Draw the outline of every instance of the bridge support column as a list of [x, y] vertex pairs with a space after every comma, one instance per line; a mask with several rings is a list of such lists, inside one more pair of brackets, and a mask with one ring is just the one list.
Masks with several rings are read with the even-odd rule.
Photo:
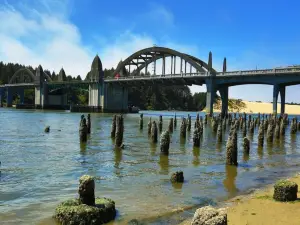
[[18, 94], [20, 98], [20, 104], [24, 104], [24, 90], [22, 87], [18, 92]]
[[285, 86], [281, 86], [280, 88], [281, 102], [281, 114], [284, 114], [285, 112], [285, 94], [286, 90]]
[[125, 86], [118, 84], [109, 84], [105, 83], [104, 90], [103, 99], [103, 112], [115, 112], [113, 113], [120, 112], [127, 112], [128, 110], [128, 90], [127, 86]]
[[275, 84], [273, 88], [273, 114], [277, 115], [277, 108], [278, 96], [280, 92], [281, 102], [281, 113], [282, 115], [285, 111], [285, 86], [281, 85]]
[[93, 83], [89, 85], [89, 106], [95, 109], [92, 111], [99, 112], [102, 110], [103, 106], [103, 86], [105, 84], [101, 83]]
[[219, 87], [220, 96], [221, 94], [222, 105], [222, 109], [221, 111], [222, 117], [226, 116], [228, 112], [228, 87], [221, 87], [220, 89]]
[[0, 107], [3, 107], [3, 102], [5, 90], [4, 88], [0, 88]]
[[7, 99], [6, 104], [7, 102], [7, 107], [12, 107], [13, 97], [13, 88], [11, 87], [7, 87]]
[[207, 88], [206, 105], [206, 113], [210, 116], [214, 115], [213, 114], [213, 106], [215, 98], [216, 90], [215, 84], [214, 84], [212, 80], [209, 80], [206, 84]]

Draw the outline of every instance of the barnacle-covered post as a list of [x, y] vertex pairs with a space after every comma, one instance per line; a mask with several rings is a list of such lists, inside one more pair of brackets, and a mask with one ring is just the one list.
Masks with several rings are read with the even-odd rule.
[[159, 132], [162, 132], [163, 123], [162, 119], [162, 115], [160, 115], [159, 118], [159, 122], [158, 126]]
[[114, 115], [112, 120], [111, 133], [111, 137], [114, 138], [115, 138], [116, 128], [116, 121], [117, 115]]
[[171, 134], [173, 131], [173, 118], [170, 118], [169, 123], [168, 129]]
[[200, 127], [196, 127], [193, 134], [193, 145], [194, 147], [198, 147], [200, 146], [200, 142], [201, 134]]
[[151, 127], [151, 139], [153, 143], [157, 143], [158, 136], [158, 132], [157, 125], [155, 121], [153, 121]]
[[169, 131], [166, 131], [162, 132], [162, 133], [160, 137], [160, 147], [161, 151], [163, 154], [167, 154], [169, 153], [170, 137]]
[[218, 142], [222, 142], [222, 123], [219, 123], [217, 130], [217, 140]]
[[175, 113], [174, 120], [174, 128], [178, 127], [177, 126], [177, 118]]
[[248, 154], [249, 154], [250, 150], [250, 142], [248, 138], [246, 137], [244, 137], [243, 142], [243, 148], [245, 153]]
[[267, 131], [267, 142], [273, 142], [274, 129], [273, 128], [273, 119], [270, 119]]
[[141, 131], [143, 128], [143, 115], [141, 112], [140, 117], [139, 125]]
[[151, 120], [151, 116], [148, 123], [148, 135], [151, 135], [151, 127], [152, 123]]
[[258, 136], [258, 146], [263, 147], [264, 141], [264, 126], [263, 124], [265, 123], [261, 123], [259, 127]]
[[91, 132], [91, 121], [90, 114], [88, 114], [87, 117], [87, 133], [90, 134]]
[[117, 116], [116, 121], [116, 133], [115, 144], [117, 147], [121, 147], [122, 145], [123, 139], [124, 123], [123, 117], [124, 116], [121, 115]]
[[187, 131], [191, 131], [191, 117], [192, 116], [188, 115], [188, 122], [187, 127]]
[[279, 139], [280, 137], [280, 124], [279, 120], [276, 121], [275, 134], [275, 139]]
[[80, 136], [80, 142], [86, 142], [87, 140], [87, 129], [86, 120], [84, 117], [82, 121], [80, 124], [79, 132]]
[[182, 138], [186, 138], [186, 120], [187, 119], [183, 118], [182, 119], [180, 130], [180, 135]]
[[237, 148], [237, 143], [236, 145], [237, 139], [237, 133], [235, 129], [233, 128], [231, 135], [228, 138], [226, 146], [226, 164], [229, 165], [233, 165], [237, 166], [238, 165], [237, 160], [237, 153], [238, 155]]

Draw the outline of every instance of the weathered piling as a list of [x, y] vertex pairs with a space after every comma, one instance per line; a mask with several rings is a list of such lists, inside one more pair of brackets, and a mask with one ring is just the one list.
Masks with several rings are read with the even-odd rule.
[[80, 142], [86, 142], [87, 140], [87, 129], [86, 120], [84, 117], [81, 123], [81, 125], [79, 129], [80, 138]]
[[183, 118], [182, 119], [180, 130], [180, 135], [182, 138], [186, 138], [186, 120], [187, 119]]
[[285, 121], [283, 118], [280, 123], [280, 134], [281, 136], [285, 135]]
[[244, 137], [243, 142], [243, 147], [244, 153], [249, 154], [250, 150], [250, 142], [248, 138], [246, 137]]
[[280, 180], [274, 185], [274, 189], [273, 198], [274, 200], [284, 202], [293, 201], [297, 200], [297, 197], [298, 187], [297, 183], [287, 180]]
[[162, 115], [160, 115], [159, 118], [158, 128], [160, 133], [162, 132], [163, 123], [162, 119]]
[[184, 181], [183, 171], [178, 171], [174, 173], [173, 172], [170, 179], [172, 183], [183, 183]]
[[121, 147], [122, 145], [123, 140], [124, 124], [123, 116], [122, 115], [118, 115], [120, 116], [117, 116], [116, 121], [116, 132], [115, 143], [116, 147]]
[[175, 113], [174, 120], [174, 128], [178, 127], [177, 126], [177, 118]]
[[267, 142], [273, 142], [274, 131], [273, 124], [273, 119], [270, 119], [267, 131]]
[[222, 123], [220, 123], [218, 124], [217, 133], [217, 140], [218, 142], [222, 142]]
[[238, 155], [237, 148], [237, 133], [235, 129], [234, 129], [231, 134], [228, 138], [226, 146], [226, 164], [229, 165], [233, 165], [237, 166], [238, 165], [237, 160], [237, 153]]
[[111, 137], [114, 138], [115, 138], [116, 128], [116, 121], [117, 115], [114, 115], [112, 120], [111, 133]]
[[264, 141], [264, 126], [262, 122], [259, 127], [258, 136], [258, 146], [263, 147]]
[[297, 125], [296, 118], [293, 118], [291, 124], [290, 133], [292, 134], [296, 134], [297, 130]]
[[300, 122], [298, 122], [298, 131], [300, 131]]
[[267, 131], [268, 130], [268, 126], [269, 122], [267, 118], [266, 118], [264, 122], [264, 131]]
[[147, 127], [148, 125], [148, 135], [151, 135], [151, 124], [152, 126], [151, 116], [149, 120]]
[[206, 125], [208, 122], [208, 115], [206, 114], [204, 118], [204, 124]]
[[250, 127], [252, 119], [251, 115], [249, 115], [248, 118], [248, 124], [247, 128], [250, 129]]
[[193, 134], [193, 146], [195, 147], [199, 147], [200, 145], [201, 132], [200, 127], [196, 127]]
[[279, 139], [280, 137], [280, 124], [279, 120], [276, 121], [275, 134], [274, 132], [275, 139]]
[[226, 116], [222, 121], [222, 126], [223, 130], [226, 130]]
[[254, 134], [255, 122], [253, 121], [251, 121], [250, 124], [249, 132], [250, 134]]
[[168, 154], [169, 152], [170, 140], [170, 136], [169, 131], [166, 131], [162, 132], [162, 133], [160, 137], [160, 149], [163, 154]]
[[141, 131], [143, 128], [143, 114], [140, 114], [140, 118], [139, 125]]
[[214, 116], [212, 119], [212, 126], [213, 132], [217, 132], [218, 126], [218, 122], [216, 118]]
[[171, 134], [173, 131], [173, 118], [170, 118], [169, 123], [168, 129]]
[[84, 115], [82, 113], [80, 123], [80, 128], [82, 126], [83, 120], [84, 119]]
[[157, 143], [158, 136], [158, 132], [157, 125], [155, 121], [153, 121], [151, 127], [151, 137], [152, 143]]
[[244, 123], [242, 130], [243, 128], [243, 137], [246, 137], [247, 133], [247, 125], [245, 121], [244, 121], [243, 125]]
[[87, 133], [90, 134], [91, 132], [91, 121], [90, 114], [88, 114], [87, 117]]
[[187, 127], [187, 131], [190, 132], [191, 130], [191, 117], [192, 116], [188, 115]]
[[50, 126], [46, 126], [44, 130], [44, 132], [49, 133], [50, 131]]
[[93, 177], [92, 177], [88, 175], [83, 175], [79, 180], [79, 187], [78, 192], [79, 196], [79, 200], [81, 204], [85, 204], [90, 206], [94, 206], [95, 204], [95, 194], [94, 196], [95, 183]]

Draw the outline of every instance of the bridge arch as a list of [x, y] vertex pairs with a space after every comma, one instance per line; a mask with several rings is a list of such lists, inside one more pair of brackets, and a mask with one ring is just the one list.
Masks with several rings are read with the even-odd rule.
[[[135, 69], [133, 74], [138, 72], [140, 71], [150, 64], [164, 57], [170, 57], [168, 56], [178, 57], [182, 59], [186, 62], [190, 64], [192, 66], [197, 70], [201, 72], [205, 72], [209, 71], [209, 67], [208, 64], [201, 60], [193, 56], [179, 52], [175, 50], [169, 48], [161, 47], [149, 47], [151, 48], [146, 48], [136, 52], [123, 61], [119, 63], [114, 73], [114, 75], [124, 70], [125, 66], [131, 65], [136, 66], [136, 69]], [[216, 69], [211, 68], [211, 72], [216, 73]], [[135, 59], [137, 62], [134, 62]], [[140, 61], [139, 63], [138, 61], [139, 59]]]
[[[22, 68], [20, 69], [14, 73], [14, 74], [11, 78], [9, 82], [9, 84], [20, 83], [34, 83], [36, 75], [35, 77], [35, 75], [30, 69], [26, 68]], [[43, 74], [44, 78], [48, 81], [52, 81], [51, 77], [46, 73], [43, 70]]]

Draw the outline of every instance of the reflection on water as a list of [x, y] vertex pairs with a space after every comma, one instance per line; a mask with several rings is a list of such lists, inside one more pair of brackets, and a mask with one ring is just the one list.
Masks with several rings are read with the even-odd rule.
[[224, 186], [227, 191], [229, 195], [228, 196], [230, 197], [234, 197], [237, 193], [238, 190], [235, 183], [237, 175], [237, 168], [236, 166], [226, 165], [225, 164], [225, 168], [226, 176], [223, 182]]
[[[229, 128], [223, 130], [223, 142], [217, 143], [216, 134], [212, 132], [210, 119], [204, 129], [199, 148], [194, 148], [192, 138], [194, 125], [185, 139], [180, 138], [180, 119], [177, 120], [178, 126], [171, 135], [171, 142], [168, 156], [160, 153], [159, 143], [153, 144], [149, 138], [146, 124], [150, 119], [158, 121], [158, 115], [163, 115], [163, 130], [167, 130], [171, 112], [144, 112], [144, 130], [139, 130], [139, 114], [124, 114], [125, 131], [124, 136], [124, 149], [114, 148], [114, 140], [110, 136], [112, 114], [91, 114], [92, 129], [87, 142], [81, 144], [79, 140], [78, 129], [81, 113], [10, 110], [1, 108], [0, 133], [0, 159], [2, 163], [0, 177], [0, 222], [12, 224], [55, 224], [51, 217], [57, 204], [62, 201], [77, 196], [78, 180], [81, 175], [88, 174], [97, 177], [95, 196], [105, 196], [113, 199], [119, 212], [117, 220], [112, 224], [124, 224], [124, 222], [134, 218], [140, 219], [153, 218], [164, 215], [159, 221], [152, 219], [150, 224], [176, 224], [176, 218], [183, 216], [191, 216], [194, 211], [175, 217], [169, 217], [171, 212], [180, 207], [186, 207], [197, 206], [228, 198], [254, 187], [267, 184], [284, 175], [300, 169], [299, 161], [300, 149], [299, 132], [295, 135], [291, 135], [288, 126], [285, 137], [274, 141], [272, 146], [265, 142], [263, 147], [257, 147], [257, 126], [253, 135], [247, 134], [250, 140], [250, 155], [243, 154], [243, 141], [241, 128], [238, 134], [238, 167], [230, 166], [225, 166], [226, 150]], [[171, 173], [180, 170], [184, 172], [185, 182], [181, 184], [170, 184]], [[45, 126], [51, 126], [51, 131], [47, 134], [43, 133]], [[184, 112], [177, 112], [177, 119], [188, 114]], [[192, 117], [192, 124], [194, 124], [196, 113], [189, 113]]]

